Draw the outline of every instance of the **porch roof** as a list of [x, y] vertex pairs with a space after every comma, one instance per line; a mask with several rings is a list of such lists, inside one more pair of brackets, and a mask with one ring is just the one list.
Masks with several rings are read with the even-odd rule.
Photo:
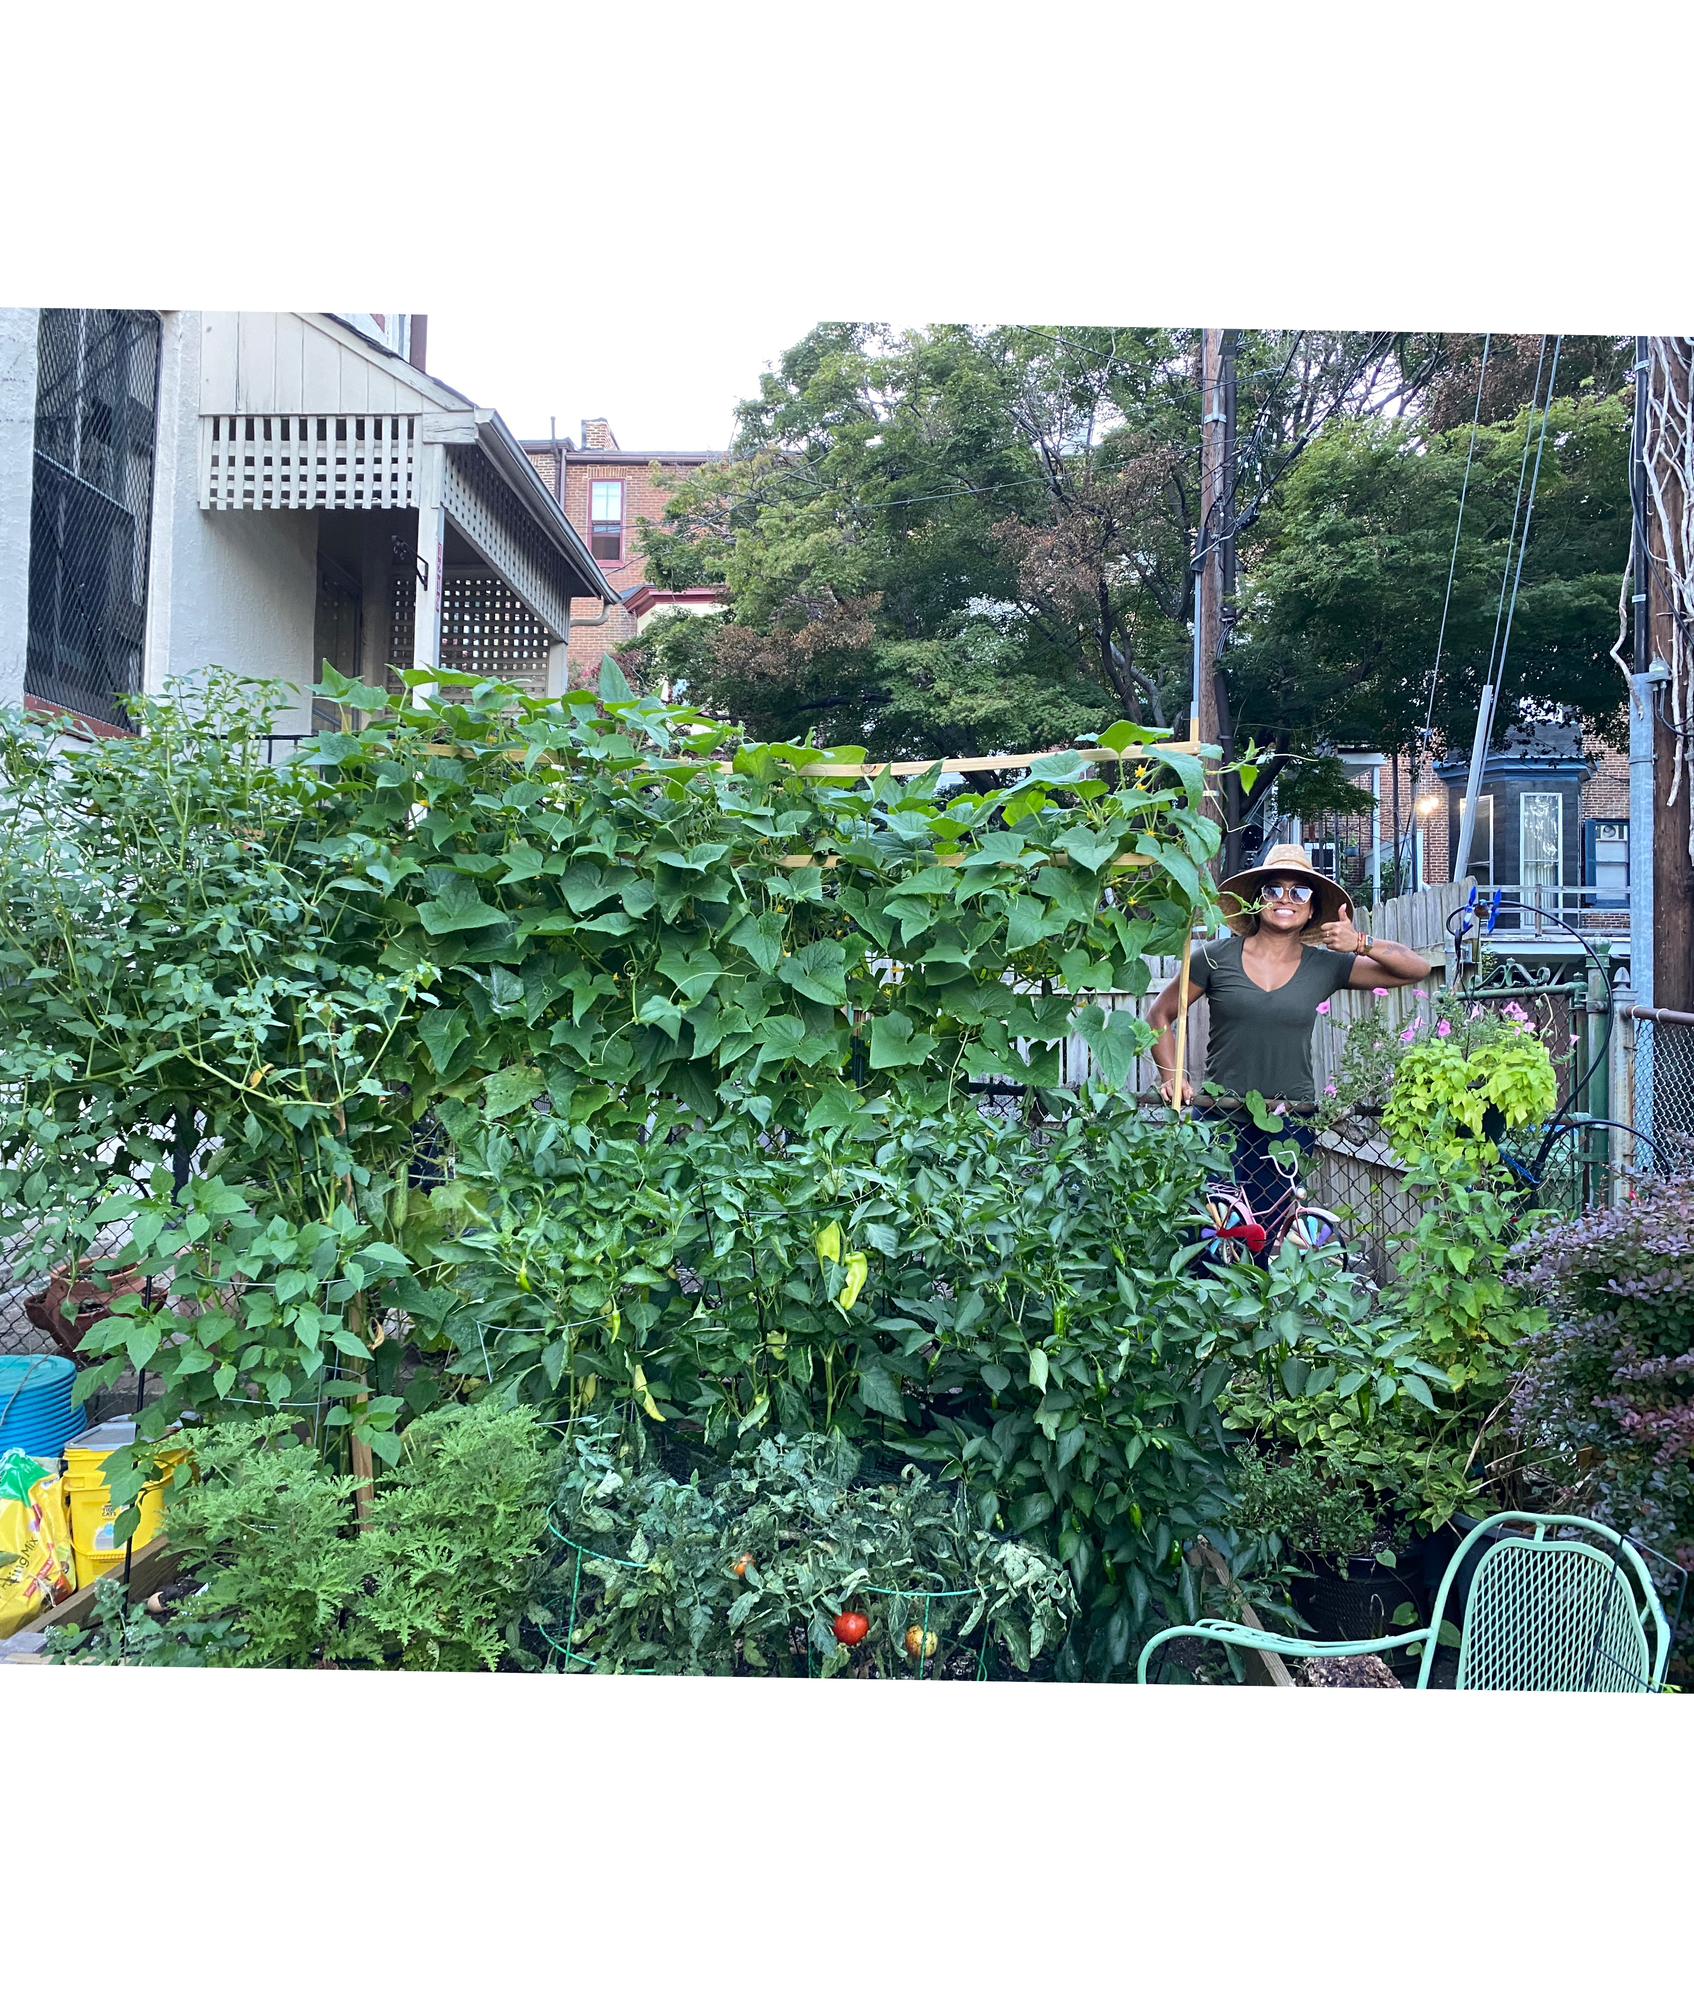
[[417, 462], [426, 446], [442, 445], [449, 461], [446, 503], [457, 527], [555, 630], [571, 598], [590, 597], [615, 605], [621, 597], [500, 415], [411, 364], [336, 315], [318, 313], [204, 314], [199, 502], [203, 508], [409, 508], [417, 504]]

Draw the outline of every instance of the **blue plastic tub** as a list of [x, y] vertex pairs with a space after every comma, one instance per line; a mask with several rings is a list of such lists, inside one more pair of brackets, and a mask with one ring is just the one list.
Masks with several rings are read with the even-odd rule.
[[77, 1368], [67, 1357], [40, 1355], [0, 1356], [0, 1452], [14, 1447], [36, 1457], [56, 1462], [66, 1442], [86, 1426], [86, 1413], [72, 1402]]

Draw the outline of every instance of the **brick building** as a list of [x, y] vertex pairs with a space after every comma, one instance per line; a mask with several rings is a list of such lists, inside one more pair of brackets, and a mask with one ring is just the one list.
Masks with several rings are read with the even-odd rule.
[[[1584, 739], [1576, 724], [1550, 720], [1505, 731], [1486, 758], [1468, 871], [1477, 883], [1596, 932], [1626, 935], [1630, 855], [1629, 774], [1626, 752]], [[1420, 777], [1408, 760], [1344, 754], [1352, 780], [1380, 800], [1376, 812], [1314, 823], [1283, 822], [1273, 836], [1303, 841], [1316, 864], [1363, 892], [1375, 873], [1385, 876], [1394, 866], [1397, 827], [1412, 826], [1411, 850], [1402, 855], [1403, 889], [1452, 882], [1469, 756], [1457, 745], [1454, 754], [1424, 765]], [[1501, 930], [1552, 931], [1521, 912], [1501, 918]]]
[[714, 450], [628, 450], [620, 446], [606, 419], [584, 419], [577, 443], [567, 438], [523, 441], [531, 462], [550, 485], [566, 515], [590, 545], [600, 569], [621, 593], [621, 604], [608, 608], [603, 624], [596, 619], [601, 607], [589, 601], [577, 608], [568, 656], [572, 686], [594, 682], [601, 657], [644, 629], [651, 618], [666, 612], [710, 612], [724, 603], [724, 594], [714, 588], [669, 592], [649, 584], [641, 543], [641, 521], [660, 522], [671, 494], [697, 469], [726, 455]]

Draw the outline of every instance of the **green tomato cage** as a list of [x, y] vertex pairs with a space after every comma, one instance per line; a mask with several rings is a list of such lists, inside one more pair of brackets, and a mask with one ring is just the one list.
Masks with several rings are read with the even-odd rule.
[[[873, 1662], [903, 1662], [906, 1677], [916, 1680], [935, 1679], [938, 1664], [963, 1652], [974, 1660], [970, 1680], [987, 1680], [989, 1624], [981, 1591], [949, 1590], [919, 1584], [877, 1585], [848, 1579], [841, 1590], [805, 1608], [807, 1678], [832, 1678], [870, 1647]], [[566, 1535], [549, 1509], [548, 1526], [552, 1536], [572, 1554], [569, 1610], [563, 1635], [542, 1630], [549, 1649], [565, 1671], [607, 1672], [592, 1655], [579, 1649], [576, 1643], [585, 1569], [591, 1577], [595, 1565], [638, 1571], [648, 1566], [599, 1551]], [[887, 1606], [881, 1626], [873, 1616], [866, 1637], [852, 1648], [834, 1636], [833, 1619], [866, 1597]], [[968, 1601], [977, 1608], [954, 1628], [949, 1608]], [[657, 1668], [624, 1669], [632, 1674], [654, 1674]], [[913, 1632], [917, 1634], [915, 1651], [906, 1641]], [[797, 1624], [802, 1613], [796, 1608], [792, 1621]]]

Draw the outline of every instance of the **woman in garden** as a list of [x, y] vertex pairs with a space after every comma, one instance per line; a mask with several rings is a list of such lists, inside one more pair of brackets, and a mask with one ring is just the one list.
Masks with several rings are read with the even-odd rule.
[[[1190, 1005], [1203, 995], [1209, 999], [1208, 1080], [1227, 1096], [1244, 1097], [1257, 1090], [1270, 1106], [1309, 1106], [1315, 1097], [1311, 1047], [1319, 1014], [1341, 989], [1378, 992], [1420, 981], [1433, 969], [1416, 951], [1358, 929], [1341, 886], [1312, 868], [1299, 845], [1273, 845], [1262, 864], [1225, 880], [1219, 889], [1231, 935], [1196, 948], [1191, 962]], [[1261, 1131], [1245, 1111], [1230, 1116], [1236, 1139], [1236, 1179], [1256, 1217], [1272, 1213], [1288, 1184], [1270, 1156], [1270, 1146], [1290, 1139], [1304, 1151], [1312, 1138], [1307, 1127], [1294, 1123], [1274, 1137]], [[1159, 1033], [1152, 1051], [1167, 1102], [1175, 1087], [1175, 1026], [1179, 1011], [1179, 980], [1170, 981], [1147, 1017]], [[1182, 1102], [1193, 1102], [1193, 1084], [1184, 1076]]]

